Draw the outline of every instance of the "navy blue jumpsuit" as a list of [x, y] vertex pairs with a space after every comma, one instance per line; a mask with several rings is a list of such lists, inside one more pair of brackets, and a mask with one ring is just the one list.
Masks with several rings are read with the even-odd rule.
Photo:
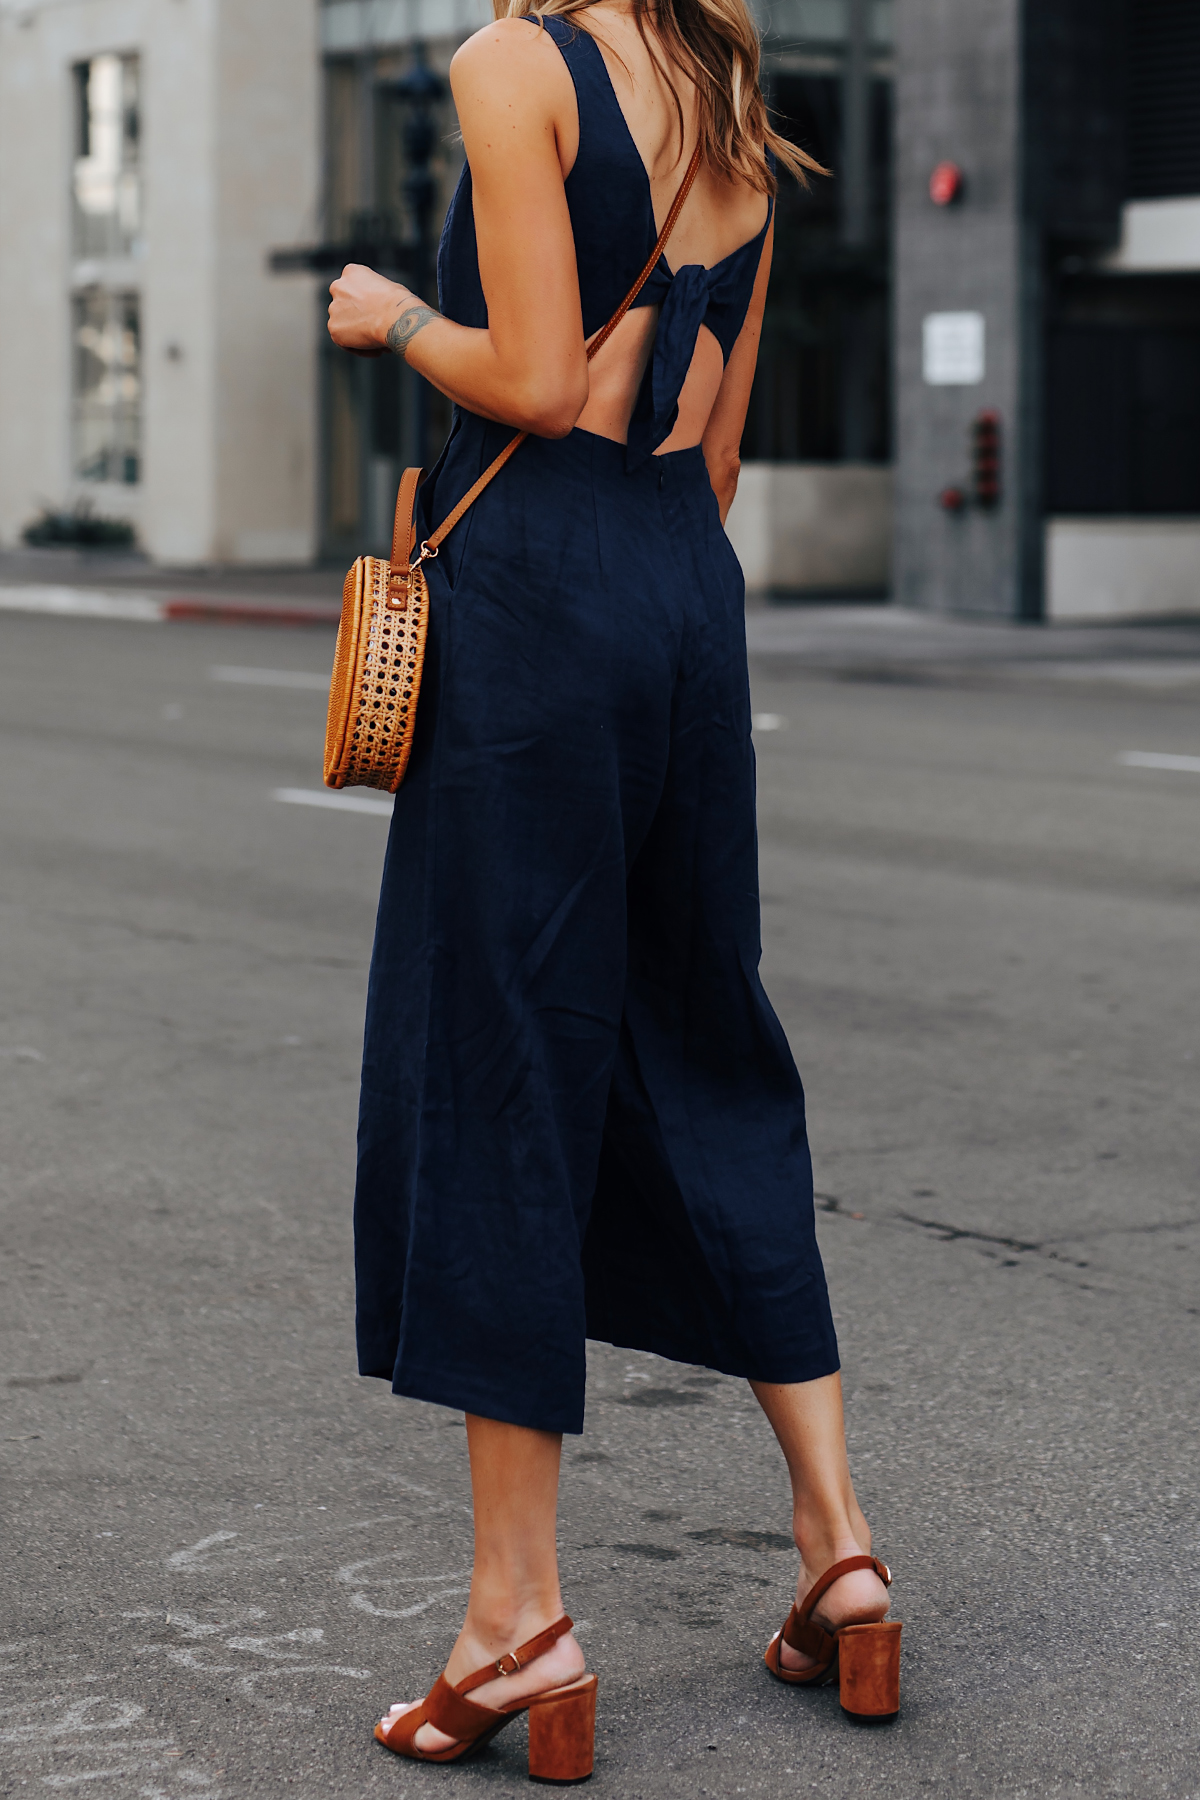
[[[767, 228], [717, 267], [669, 269], [670, 246], [638, 302], [663, 309], [626, 447], [578, 428], [563, 440], [528, 439], [429, 563], [430, 635], [413, 755], [391, 822], [369, 986], [355, 1211], [359, 1368], [407, 1395], [532, 1428], [579, 1433], [583, 1425], [586, 1336], [773, 1383], [812, 1380], [839, 1367], [815, 1224], [801, 1079], [761, 983], [754, 775], [741, 570], [723, 530], [700, 448], [653, 455], [668, 435], [701, 322], [713, 330], [727, 359], [744, 320]], [[657, 238], [648, 179], [594, 40], [562, 19], [546, 18], [579, 97], [580, 150], [565, 186], [576, 244], [585, 334], [599, 330], [631, 286]], [[460, 408], [445, 451], [418, 494], [418, 536], [436, 526], [513, 433]], [[486, 326], [467, 167], [447, 217], [438, 259], [439, 305], [466, 326]]]

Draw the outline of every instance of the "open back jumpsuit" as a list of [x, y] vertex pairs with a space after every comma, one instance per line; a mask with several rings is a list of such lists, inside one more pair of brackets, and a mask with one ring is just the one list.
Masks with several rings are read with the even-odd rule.
[[[359, 1368], [404, 1394], [529, 1428], [579, 1433], [583, 1426], [586, 1336], [773, 1383], [812, 1380], [839, 1367], [816, 1233], [803, 1092], [786, 1038], [761, 986], [754, 772], [741, 571], [722, 526], [700, 448], [653, 455], [668, 435], [701, 322], [713, 329], [727, 360], [745, 317], [767, 227], [715, 268], [658, 266], [637, 302], [662, 307], [627, 446], [575, 428], [564, 440], [528, 439], [429, 562], [429, 638], [412, 761], [393, 810], [369, 984], [355, 1210]], [[657, 237], [648, 178], [593, 38], [553, 15], [544, 21], [576, 84], [579, 154], [566, 182], [587, 336], [603, 326], [637, 276]], [[445, 451], [418, 494], [418, 538], [433, 530], [513, 433], [458, 408]], [[476, 256], [470, 170], [465, 168], [445, 224], [437, 265], [441, 312], [468, 327], [488, 322]]]

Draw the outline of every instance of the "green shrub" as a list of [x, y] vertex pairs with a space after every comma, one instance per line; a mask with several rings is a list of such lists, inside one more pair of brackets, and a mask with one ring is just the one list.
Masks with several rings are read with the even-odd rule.
[[129, 548], [136, 543], [136, 531], [129, 521], [99, 516], [93, 512], [90, 501], [82, 500], [70, 512], [45, 506], [40, 516], [23, 529], [22, 540], [32, 546], [60, 546], [102, 548]]

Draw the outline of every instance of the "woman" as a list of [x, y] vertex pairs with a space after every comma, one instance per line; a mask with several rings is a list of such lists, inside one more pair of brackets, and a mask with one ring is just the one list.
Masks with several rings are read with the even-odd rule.
[[[899, 1651], [885, 1585], [847, 1470], [835, 1336], [815, 1236], [802, 1085], [760, 982], [755, 809], [741, 573], [721, 526], [733, 498], [771, 258], [774, 165], [817, 166], [770, 130], [758, 85], [758, 41], [743, 0], [494, 0], [499, 18], [459, 49], [450, 72], [467, 159], [439, 249], [439, 307], [356, 265], [331, 286], [333, 340], [362, 354], [393, 350], [457, 404], [450, 442], [418, 494], [417, 541], [430, 535], [518, 428], [532, 433], [429, 561], [430, 635], [413, 758], [395, 807], [370, 978], [356, 1216], [360, 1370], [466, 1414], [475, 1512], [475, 1565], [466, 1619], [444, 1672], [425, 1703], [391, 1708], [375, 1735], [405, 1756], [451, 1761], [530, 1707], [532, 1774], [586, 1775], [595, 1684], [563, 1613], [554, 1539], [561, 1433], [582, 1430], [585, 1335], [748, 1377], [788, 1459], [801, 1564], [793, 1613], [766, 1653], [772, 1673], [800, 1684], [830, 1677], [841, 1653], [844, 1704], [871, 1717], [895, 1710], [893, 1689], [861, 1681]], [[700, 164], [663, 258], [592, 364], [585, 354], [644, 266], [698, 146]]]

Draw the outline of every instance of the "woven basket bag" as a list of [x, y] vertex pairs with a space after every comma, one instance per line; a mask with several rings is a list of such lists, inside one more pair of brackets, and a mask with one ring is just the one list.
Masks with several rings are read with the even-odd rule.
[[404, 777], [411, 750], [428, 623], [428, 588], [421, 561], [410, 567], [413, 503], [422, 470], [409, 468], [403, 475], [397, 502], [395, 534], [391, 560], [360, 556], [347, 573], [331, 682], [324, 760], [324, 780], [328, 787], [367, 786], [395, 793]]
[[[324, 758], [324, 782], [333, 789], [360, 785], [395, 793], [403, 780], [411, 753], [428, 626], [429, 594], [424, 568], [465, 513], [529, 434], [522, 431], [510, 440], [438, 528], [417, 549], [413, 515], [422, 469], [406, 469], [399, 485], [390, 560], [360, 556], [347, 574], [331, 683]], [[586, 348], [589, 362], [602, 347], [632, 304], [660, 258], [700, 167], [701, 151], [698, 145], [649, 259], [621, 305]]]

